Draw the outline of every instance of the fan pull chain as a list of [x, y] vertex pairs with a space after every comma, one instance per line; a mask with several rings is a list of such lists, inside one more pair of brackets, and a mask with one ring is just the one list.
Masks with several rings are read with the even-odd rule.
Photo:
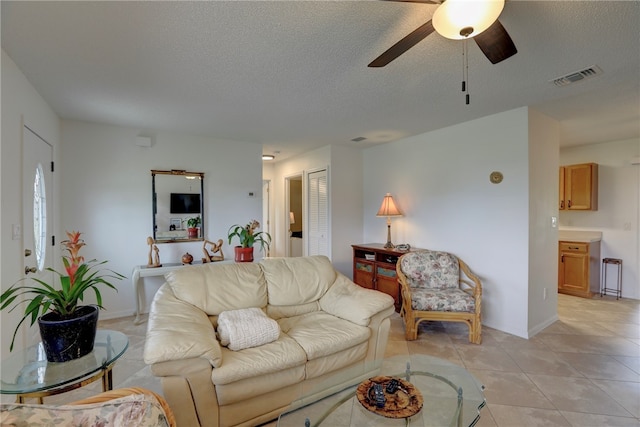
[[469, 105], [470, 101], [469, 89], [468, 78], [468, 54], [467, 39], [464, 39], [463, 42], [463, 67], [462, 78], [462, 92], [465, 93], [465, 100], [466, 105]]

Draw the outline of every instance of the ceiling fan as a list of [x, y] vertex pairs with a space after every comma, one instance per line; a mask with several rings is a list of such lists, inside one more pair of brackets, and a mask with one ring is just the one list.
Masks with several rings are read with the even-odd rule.
[[435, 31], [445, 37], [452, 39], [465, 40], [473, 38], [486, 57], [494, 64], [498, 63], [516, 54], [517, 50], [511, 38], [498, 19], [506, 0], [390, 0], [393, 1], [438, 4], [431, 20], [422, 25], [399, 41], [370, 63], [367, 67], [384, 67]]

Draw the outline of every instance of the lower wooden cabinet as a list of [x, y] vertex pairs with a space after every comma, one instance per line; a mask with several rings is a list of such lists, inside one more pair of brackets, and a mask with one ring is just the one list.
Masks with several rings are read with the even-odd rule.
[[373, 244], [366, 244], [352, 245], [353, 251], [353, 281], [357, 284], [363, 287], [380, 291], [392, 296], [394, 299], [396, 311], [399, 311], [401, 306], [401, 297], [396, 272], [396, 266], [397, 260], [407, 251], [400, 251], [384, 248], [384, 244], [371, 243]]
[[600, 242], [579, 242], [559, 241], [558, 286], [558, 292], [587, 298], [591, 298], [600, 290]]

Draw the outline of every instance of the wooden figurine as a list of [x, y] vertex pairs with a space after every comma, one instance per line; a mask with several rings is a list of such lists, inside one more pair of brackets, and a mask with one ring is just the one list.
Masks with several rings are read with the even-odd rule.
[[160, 262], [159, 253], [159, 249], [155, 243], [154, 239], [150, 235], [147, 239], [147, 244], [149, 245], [148, 262], [147, 267], [152, 268], [161, 267], [162, 265]]
[[[204, 256], [201, 261], [204, 263], [220, 261], [224, 260], [224, 254], [222, 251], [223, 240], [219, 239], [216, 243], [208, 240], [205, 240], [203, 244], [203, 250]], [[207, 244], [210, 244], [212, 253], [210, 254], [206, 247]], [[218, 253], [221, 255], [214, 255]]]

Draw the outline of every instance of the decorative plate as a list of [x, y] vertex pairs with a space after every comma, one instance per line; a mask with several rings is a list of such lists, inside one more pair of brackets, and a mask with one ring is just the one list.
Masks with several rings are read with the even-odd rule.
[[[388, 376], [377, 376], [363, 382], [357, 387], [356, 395], [360, 403], [368, 410], [379, 415], [389, 418], [407, 418], [416, 414], [422, 409], [424, 401], [421, 392], [412, 384], [402, 379]], [[384, 391], [385, 399], [385, 405], [381, 408], [377, 406], [373, 391], [374, 384], [381, 384]], [[394, 393], [387, 392], [387, 387], [392, 380], [398, 381], [398, 386]]]

